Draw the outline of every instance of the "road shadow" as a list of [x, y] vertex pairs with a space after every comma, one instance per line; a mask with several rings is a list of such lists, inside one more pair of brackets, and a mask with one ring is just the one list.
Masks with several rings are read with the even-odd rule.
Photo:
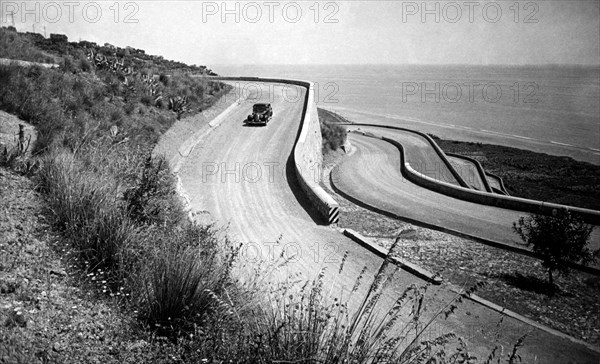
[[[299, 127], [294, 141], [294, 146], [286, 162], [285, 172], [287, 181], [293, 194], [297, 201], [309, 215], [313, 222], [319, 225], [328, 225], [328, 220], [323, 217], [320, 213], [313, 205], [308, 198], [306, 193], [303, 190], [299, 182], [297, 177], [294, 159], [294, 151], [300, 135], [301, 127]], [[306, 102], [304, 103], [301, 119], [303, 121], [306, 113], [307, 106]]]
[[318, 225], [328, 225], [328, 222], [313, 205], [308, 198], [306, 193], [303, 190], [298, 180], [298, 177], [296, 173], [293, 153], [293, 149], [292, 152], [289, 156], [286, 163], [286, 179], [291, 190], [293, 194], [297, 201], [302, 207], [309, 215], [312, 220]]
[[545, 295], [550, 297], [559, 295], [564, 296], [573, 296], [572, 293], [562, 290], [555, 285], [550, 285], [547, 280], [531, 275], [524, 275], [515, 271], [514, 273], [505, 273], [494, 275], [498, 278], [510, 285], [522, 290]]
[[242, 127], [265, 127], [268, 125], [264, 124], [253, 124], [243, 123]]

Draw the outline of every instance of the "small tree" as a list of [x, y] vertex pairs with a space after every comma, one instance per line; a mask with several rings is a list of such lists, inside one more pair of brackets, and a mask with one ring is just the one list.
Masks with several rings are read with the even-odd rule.
[[589, 238], [594, 227], [585, 223], [578, 215], [572, 215], [566, 208], [559, 211], [554, 210], [552, 216], [538, 215], [533, 215], [525, 217], [520, 217], [518, 221], [513, 223], [513, 229], [521, 238], [527, 246], [532, 246], [534, 252], [540, 255], [543, 260], [543, 265], [548, 271], [548, 279], [550, 286], [554, 287], [553, 274], [555, 270], [568, 275], [568, 263], [578, 263], [585, 264], [595, 261], [600, 252], [600, 250], [593, 252], [587, 246]]

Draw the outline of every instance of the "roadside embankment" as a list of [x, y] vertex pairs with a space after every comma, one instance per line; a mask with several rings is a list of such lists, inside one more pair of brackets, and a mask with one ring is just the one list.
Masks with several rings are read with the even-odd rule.
[[449, 153], [445, 153], [448, 158], [464, 180], [470, 182], [473, 188], [480, 191], [493, 192], [485, 172], [481, 165], [477, 160], [457, 154]]

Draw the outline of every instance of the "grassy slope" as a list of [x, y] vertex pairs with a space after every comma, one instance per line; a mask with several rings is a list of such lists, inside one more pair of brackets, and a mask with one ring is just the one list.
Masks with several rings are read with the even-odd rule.
[[[137, 342], [128, 328], [132, 320], [132, 316], [121, 313], [91, 290], [82, 289], [76, 270], [71, 267], [76, 257], [64, 251], [59, 239], [51, 234], [48, 224], [41, 218], [43, 202], [29, 179], [0, 167], [0, 208], [3, 212], [0, 216], [0, 299], [0, 357], [8, 362], [23, 363], [61, 362], [69, 363], [88, 362], [100, 362], [111, 363], [136, 361], [136, 351], [126, 349]], [[120, 358], [115, 357], [115, 352], [123, 353]]]

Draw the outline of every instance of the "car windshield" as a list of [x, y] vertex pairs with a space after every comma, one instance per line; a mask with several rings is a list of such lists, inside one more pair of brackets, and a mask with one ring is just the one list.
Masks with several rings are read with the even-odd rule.
[[255, 112], [263, 112], [267, 110], [267, 105], [263, 104], [257, 104], [256, 106], [255, 104], [253, 108]]

